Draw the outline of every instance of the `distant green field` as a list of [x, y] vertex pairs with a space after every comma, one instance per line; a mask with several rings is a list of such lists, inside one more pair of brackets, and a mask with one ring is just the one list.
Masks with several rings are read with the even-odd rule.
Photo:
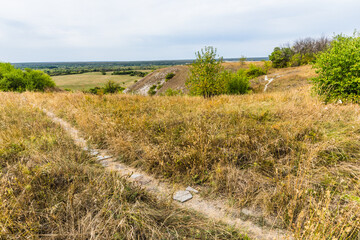
[[107, 72], [107, 74], [103, 75], [99, 72], [92, 72], [90, 73], [79, 74], [60, 76], [55, 76], [51, 78], [55, 81], [57, 86], [63, 89], [80, 90], [87, 90], [91, 88], [103, 86], [107, 81], [111, 80], [119, 84], [123, 87], [127, 87], [133, 84], [136, 80], [140, 80], [142, 78], [137, 76], [123, 75], [111, 75], [111, 72]]

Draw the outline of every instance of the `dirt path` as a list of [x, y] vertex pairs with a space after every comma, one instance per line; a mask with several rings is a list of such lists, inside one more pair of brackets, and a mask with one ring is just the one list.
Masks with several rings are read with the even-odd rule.
[[79, 131], [71, 126], [69, 123], [58, 117], [53, 113], [45, 109], [41, 110], [55, 123], [59, 124], [74, 140], [76, 144], [91, 154], [109, 171], [115, 171], [120, 175], [125, 177], [130, 181], [141, 186], [149, 192], [159, 198], [171, 201], [178, 206], [199, 212], [211, 219], [225, 223], [233, 226], [253, 239], [293, 239], [288, 232], [271, 227], [272, 223], [268, 222], [265, 226], [259, 226], [250, 220], [242, 220], [245, 219], [264, 219], [260, 216], [256, 216], [257, 214], [246, 209], [233, 209], [226, 206], [225, 201], [204, 199], [194, 192], [191, 192], [193, 198], [183, 203], [172, 200], [174, 193], [178, 190], [185, 190], [184, 186], [175, 186], [165, 182], [162, 182], [146, 173], [139, 170], [120, 163], [116, 161], [116, 157], [111, 155], [109, 151], [96, 149], [91, 147], [84, 138], [81, 137]]
[[274, 79], [275, 78], [268, 79], [268, 77], [266, 74], [265, 79], [265, 80], [267, 83], [264, 88], [264, 92], [267, 90], [268, 86]]

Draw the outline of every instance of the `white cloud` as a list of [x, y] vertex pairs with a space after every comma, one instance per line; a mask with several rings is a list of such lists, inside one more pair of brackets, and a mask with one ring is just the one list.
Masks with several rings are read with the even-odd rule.
[[140, 0], [65, 0], [59, 1], [37, 0], [15, 0], [9, 1], [1, 0], [0, 16], [0, 61], [59, 61], [82, 60], [131, 60], [192, 58], [195, 51], [206, 45], [214, 45], [224, 57], [249, 56], [267, 56], [276, 45], [292, 41], [300, 37], [328, 35], [342, 32], [351, 34], [359, 21], [357, 10], [360, 9], [360, 2], [353, 0], [334, 1], [306, 0], [251, 0]]

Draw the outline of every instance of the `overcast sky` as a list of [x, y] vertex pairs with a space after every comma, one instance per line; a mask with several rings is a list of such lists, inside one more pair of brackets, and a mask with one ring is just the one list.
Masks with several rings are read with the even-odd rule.
[[205, 46], [215, 46], [218, 50], [218, 54], [226, 58], [245, 56], [250, 57], [261, 57], [268, 56], [274, 47], [300, 38], [309, 37], [332, 36], [336, 33], [352, 34], [360, 22], [360, 0], [218, 0], [60, 0], [0, 0], [0, 61], [4, 62], [63, 61], [111, 61], [179, 59], [193, 59], [195, 52]]

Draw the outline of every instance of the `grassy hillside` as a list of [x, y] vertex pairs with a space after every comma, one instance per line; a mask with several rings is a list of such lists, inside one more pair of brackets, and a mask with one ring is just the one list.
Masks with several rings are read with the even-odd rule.
[[[161, 86], [157, 91], [156, 95], [160, 95], [170, 88], [174, 90], [180, 90], [187, 94], [188, 90], [185, 86], [185, 83], [189, 75], [189, 66], [173, 66], [171, 67], [159, 69], [153, 72], [129, 87], [126, 91], [143, 95], [147, 95], [149, 88], [154, 85]], [[268, 79], [274, 78], [274, 80], [267, 89], [267, 91], [286, 91], [293, 88], [309, 85], [309, 78], [316, 77], [315, 70], [310, 65], [304, 66], [280, 69], [270, 69], [268, 73]], [[223, 65], [225, 70], [229, 70], [235, 72], [240, 69], [248, 69], [250, 64], [260, 67], [264, 67], [264, 62], [225, 62]], [[250, 80], [251, 88], [253, 92], [263, 92], [266, 82], [263, 76]], [[168, 73], [173, 73], [176, 75], [171, 79], [165, 82], [165, 78]]]
[[[107, 172], [99, 165], [85, 152], [75, 145], [72, 139], [64, 133], [60, 127], [54, 124], [39, 110], [26, 103], [24, 95], [0, 92], [0, 239], [179, 239], [244, 239], [229, 227], [208, 221], [193, 213], [178, 209], [147, 194], [141, 189], [127, 182], [114, 173]], [[61, 96], [73, 99], [72, 95], [54, 95], [53, 101]], [[49, 97], [52, 95], [43, 95], [42, 99]], [[27, 94], [35, 97], [40, 95]]]
[[148, 97], [120, 95], [98, 96], [65, 93], [55, 94], [30, 94], [29, 97], [70, 121], [101, 147], [109, 148], [115, 153], [121, 155], [124, 162], [141, 168], [159, 177], [175, 182], [196, 184], [203, 189], [203, 194], [208, 197], [224, 196], [232, 205], [251, 208], [267, 216], [277, 217], [283, 226], [294, 232], [298, 238], [313, 239], [356, 239], [360, 224], [360, 183], [360, 140], [360, 107], [356, 105], [326, 105], [311, 96], [309, 86], [286, 91], [238, 96], [220, 96], [209, 100], [196, 97]]
[[102, 75], [101, 72], [92, 72], [90, 73], [78, 74], [59, 76], [51, 77], [55, 82], [57, 86], [63, 89], [80, 90], [87, 90], [91, 88], [104, 86], [107, 81], [111, 80], [119, 84], [123, 87], [127, 87], [131, 85], [136, 81], [142, 78], [137, 76], [123, 75], [111, 75], [111, 72], [107, 72], [107, 75]]

